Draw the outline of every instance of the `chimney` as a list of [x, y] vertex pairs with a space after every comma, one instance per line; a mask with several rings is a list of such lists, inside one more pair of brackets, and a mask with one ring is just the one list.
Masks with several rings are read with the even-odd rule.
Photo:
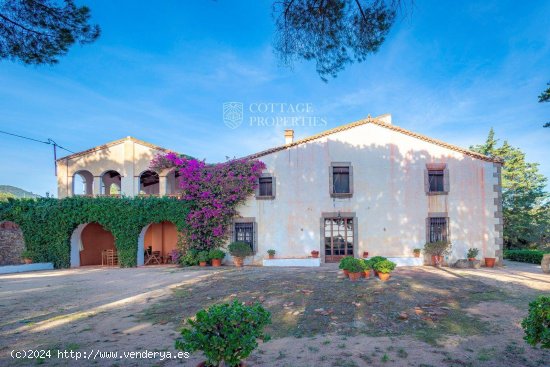
[[294, 130], [290, 129], [286, 129], [284, 134], [285, 140], [285, 144], [289, 144], [293, 143], [294, 139]]
[[389, 114], [385, 114], [375, 117], [375, 119], [390, 125], [392, 124], [392, 115], [388, 113]]

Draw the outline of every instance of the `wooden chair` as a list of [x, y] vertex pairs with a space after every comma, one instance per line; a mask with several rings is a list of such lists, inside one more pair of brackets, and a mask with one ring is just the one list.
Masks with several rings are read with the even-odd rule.
[[118, 265], [118, 255], [116, 251], [117, 250], [109, 249], [105, 251], [106, 253], [106, 258], [107, 266], [113, 266]]

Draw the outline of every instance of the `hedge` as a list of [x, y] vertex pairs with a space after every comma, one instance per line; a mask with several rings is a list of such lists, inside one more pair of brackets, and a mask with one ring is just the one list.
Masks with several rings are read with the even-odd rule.
[[5, 203], [0, 203], [0, 221], [13, 221], [21, 228], [27, 249], [33, 252], [33, 261], [38, 262], [52, 262], [56, 268], [66, 268], [70, 266], [70, 237], [77, 226], [81, 224], [96, 222], [113, 234], [119, 258], [119, 262], [122, 267], [137, 266], [137, 243], [140, 232], [147, 224], [168, 221], [173, 223], [179, 231], [184, 231], [187, 227], [186, 219], [191, 205], [190, 201], [181, 201], [174, 198], [164, 197], [160, 198], [154, 197], [119, 198], [105, 197], [92, 198], [88, 197], [71, 197], [62, 199], [49, 198], [9, 200]]
[[522, 250], [504, 250], [504, 258], [509, 260], [536, 264], [540, 264], [542, 260], [543, 255], [548, 252], [537, 250], [520, 249]]

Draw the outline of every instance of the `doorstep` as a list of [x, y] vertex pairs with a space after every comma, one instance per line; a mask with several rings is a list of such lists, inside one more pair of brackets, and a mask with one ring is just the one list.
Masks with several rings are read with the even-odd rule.
[[0, 274], [7, 274], [25, 272], [44, 270], [54, 270], [53, 263], [31, 263], [33, 264], [10, 265], [0, 266]]
[[263, 259], [263, 266], [274, 267], [319, 267], [321, 263], [319, 258], [276, 258], [274, 259]]

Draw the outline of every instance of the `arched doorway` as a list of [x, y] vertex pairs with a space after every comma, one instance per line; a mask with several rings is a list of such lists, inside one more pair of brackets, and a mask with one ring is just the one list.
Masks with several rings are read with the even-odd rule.
[[139, 194], [144, 195], [159, 195], [160, 192], [159, 177], [158, 173], [150, 170], [142, 172], [139, 178]]
[[81, 224], [75, 229], [71, 237], [71, 267], [98, 265], [102, 265], [102, 252], [105, 250], [112, 250], [116, 251], [114, 236], [110, 232], [106, 230], [99, 224], [94, 222], [95, 223]]
[[120, 195], [121, 191], [121, 174], [114, 170], [109, 170], [104, 173], [101, 178], [101, 195], [114, 196]]
[[150, 252], [157, 252], [160, 258], [160, 262], [165, 263], [169, 262], [172, 251], [177, 249], [178, 233], [176, 226], [171, 222], [166, 221], [159, 223], [152, 223], [143, 228], [138, 240], [138, 265], [144, 265], [158, 264], [158, 261], [151, 261], [147, 264], [147, 257], [143, 254], [150, 249]]
[[84, 170], [80, 170], [75, 173], [73, 177], [73, 195], [90, 196], [93, 194], [93, 178], [94, 180], [93, 174], [88, 171]]

